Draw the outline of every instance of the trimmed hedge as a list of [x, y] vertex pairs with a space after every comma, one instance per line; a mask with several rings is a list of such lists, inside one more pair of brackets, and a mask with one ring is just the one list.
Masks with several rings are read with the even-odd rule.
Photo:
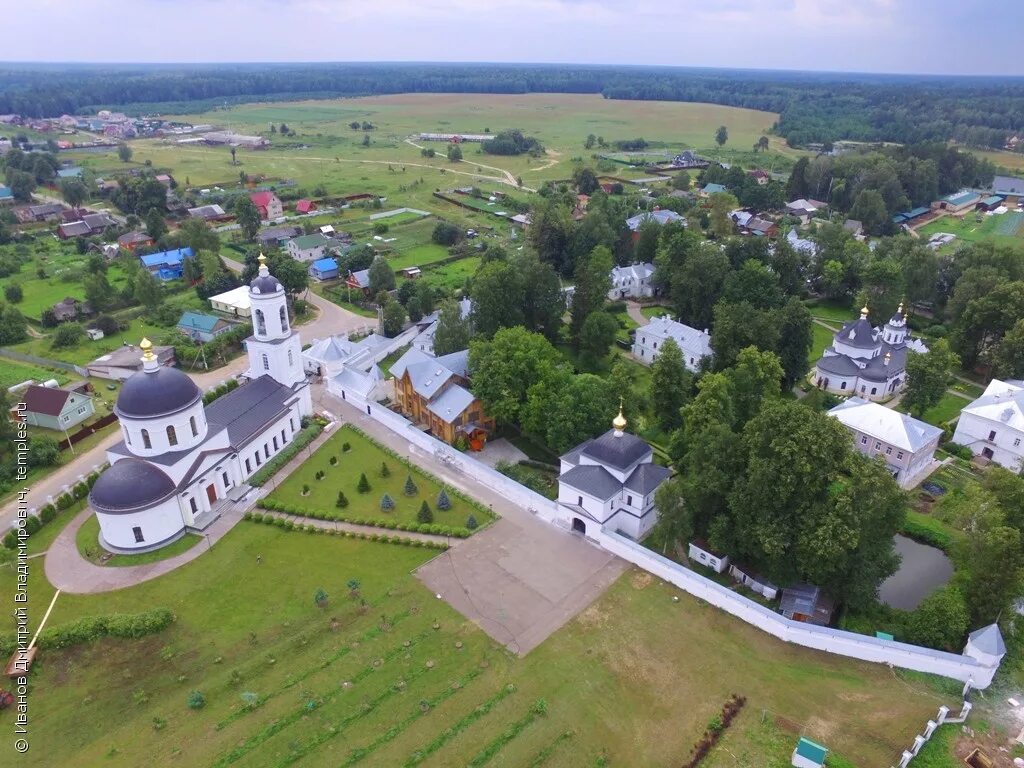
[[272, 476], [297, 455], [299, 451], [309, 445], [323, 430], [323, 425], [316, 421], [312, 421], [309, 425], [302, 428], [297, 434], [291, 443], [249, 478], [248, 484], [255, 487], [260, 487], [269, 480]]
[[392, 530], [449, 536], [457, 538], [467, 538], [474, 532], [465, 527], [444, 526], [437, 524], [413, 523], [407, 524], [388, 519], [361, 518], [341, 513], [306, 508], [298, 505], [287, 504], [266, 498], [259, 501], [259, 506], [264, 509], [290, 515], [317, 520], [343, 522], [356, 525], [362, 525]]
[[274, 526], [287, 531], [302, 531], [312, 534], [324, 534], [377, 542], [440, 550], [448, 550], [446, 543], [410, 539], [399, 536], [389, 536], [385, 534], [372, 534], [332, 529], [325, 529], [309, 524], [296, 523], [273, 515], [265, 515], [258, 513], [248, 512], [243, 515], [244, 520]]
[[[115, 637], [129, 639], [136, 639], [163, 631], [173, 623], [175, 616], [168, 608], [157, 608], [152, 610], [136, 614], [112, 614], [104, 616], [83, 617], [71, 623], [44, 629], [38, 637], [37, 646], [43, 649], [60, 649], [106, 637]], [[17, 647], [15, 635], [0, 639], [0, 654], [12, 654]]]
[[237, 379], [232, 378], [203, 395], [203, 404], [207, 405], [223, 395], [237, 388], [240, 385]]

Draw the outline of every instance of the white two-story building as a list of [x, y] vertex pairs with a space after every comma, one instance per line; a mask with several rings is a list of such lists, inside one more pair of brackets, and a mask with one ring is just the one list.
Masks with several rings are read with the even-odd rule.
[[650, 263], [639, 263], [626, 266], [614, 266], [610, 274], [611, 288], [608, 293], [609, 300], [613, 301], [627, 299], [647, 298], [654, 296], [654, 289], [651, 283], [651, 279], [654, 273], [654, 265]]
[[701, 331], [671, 319], [667, 314], [661, 317], [653, 318], [649, 324], [636, 329], [632, 351], [633, 357], [643, 364], [650, 365], [658, 355], [666, 340], [671, 339], [675, 342], [682, 352], [686, 367], [692, 371], [698, 370], [701, 359], [713, 355], [708, 330]]
[[961, 412], [952, 441], [967, 446], [977, 456], [981, 456], [1018, 473], [1024, 466], [1024, 382], [993, 379], [980, 398], [967, 405]]
[[933, 458], [943, 431], [939, 428], [879, 404], [856, 397], [852, 397], [829, 411], [829, 415], [841, 422], [852, 433], [855, 449], [870, 457], [881, 455], [900, 487], [906, 489], [912, 488], [924, 479], [941, 464]]
[[613, 429], [596, 438], [586, 441], [561, 457], [558, 500], [560, 511], [571, 530], [586, 535], [605, 526], [638, 540], [647, 534], [657, 522], [657, 511], [654, 498], [656, 490], [670, 475], [669, 469], [653, 463], [652, 447], [639, 437], [625, 432], [626, 421], [621, 412], [613, 421]]

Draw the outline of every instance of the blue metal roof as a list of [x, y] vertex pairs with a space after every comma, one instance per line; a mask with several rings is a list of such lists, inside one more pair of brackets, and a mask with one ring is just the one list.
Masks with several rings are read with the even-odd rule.
[[157, 267], [165, 265], [171, 266], [180, 265], [184, 259], [194, 256], [192, 248], [186, 247], [173, 250], [141, 256], [140, 258], [143, 264], [147, 267]]
[[953, 205], [962, 205], [967, 203], [980, 197], [977, 193], [968, 190], [964, 190], [959, 192], [944, 196], [941, 200]]
[[979, 202], [987, 207], [998, 205], [1002, 203], [1006, 199], [1001, 195], [992, 195], [987, 197]]
[[80, 167], [70, 167], [72, 168], [61, 169], [57, 171], [58, 178], [76, 178], [82, 176], [84, 170]]
[[13, 198], [13, 191], [8, 187], [4, 185], [0, 184], [0, 199]]
[[327, 257], [312, 262], [311, 266], [321, 272], [338, 269], [338, 265], [335, 259]]
[[178, 322], [178, 327], [196, 330], [209, 333], [213, 332], [220, 318], [213, 316], [189, 311], [185, 311]]

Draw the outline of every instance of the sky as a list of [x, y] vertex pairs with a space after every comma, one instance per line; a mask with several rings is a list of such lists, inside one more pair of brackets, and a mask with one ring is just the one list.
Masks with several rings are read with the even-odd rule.
[[2, 61], [159, 62], [463, 61], [631, 64], [900, 73], [1024, 75], [1024, 56], [1007, 54], [1020, 49], [1024, 17], [974, 0], [582, 0], [169, 0], [30, 0], [4, 3]]

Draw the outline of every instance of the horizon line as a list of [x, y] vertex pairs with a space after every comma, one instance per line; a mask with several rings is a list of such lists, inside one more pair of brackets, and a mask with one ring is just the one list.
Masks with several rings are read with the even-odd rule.
[[575, 67], [617, 69], [650, 69], [716, 71], [744, 73], [828, 75], [854, 77], [859, 76], [878, 77], [1024, 80], [1024, 74], [988, 73], [967, 74], [948, 72], [898, 72], [890, 71], [739, 67], [707, 65], [688, 65], [637, 63], [610, 63], [551, 61], [466, 61], [388, 59], [384, 60], [260, 60], [210, 61], [138, 61], [30, 60], [12, 61], [0, 60], [0, 69], [7, 67], [100, 67], [104, 66], [125, 67], [137, 66], [154, 67], [185, 67], [278, 66], [357, 66], [412, 65], [542, 67]]

